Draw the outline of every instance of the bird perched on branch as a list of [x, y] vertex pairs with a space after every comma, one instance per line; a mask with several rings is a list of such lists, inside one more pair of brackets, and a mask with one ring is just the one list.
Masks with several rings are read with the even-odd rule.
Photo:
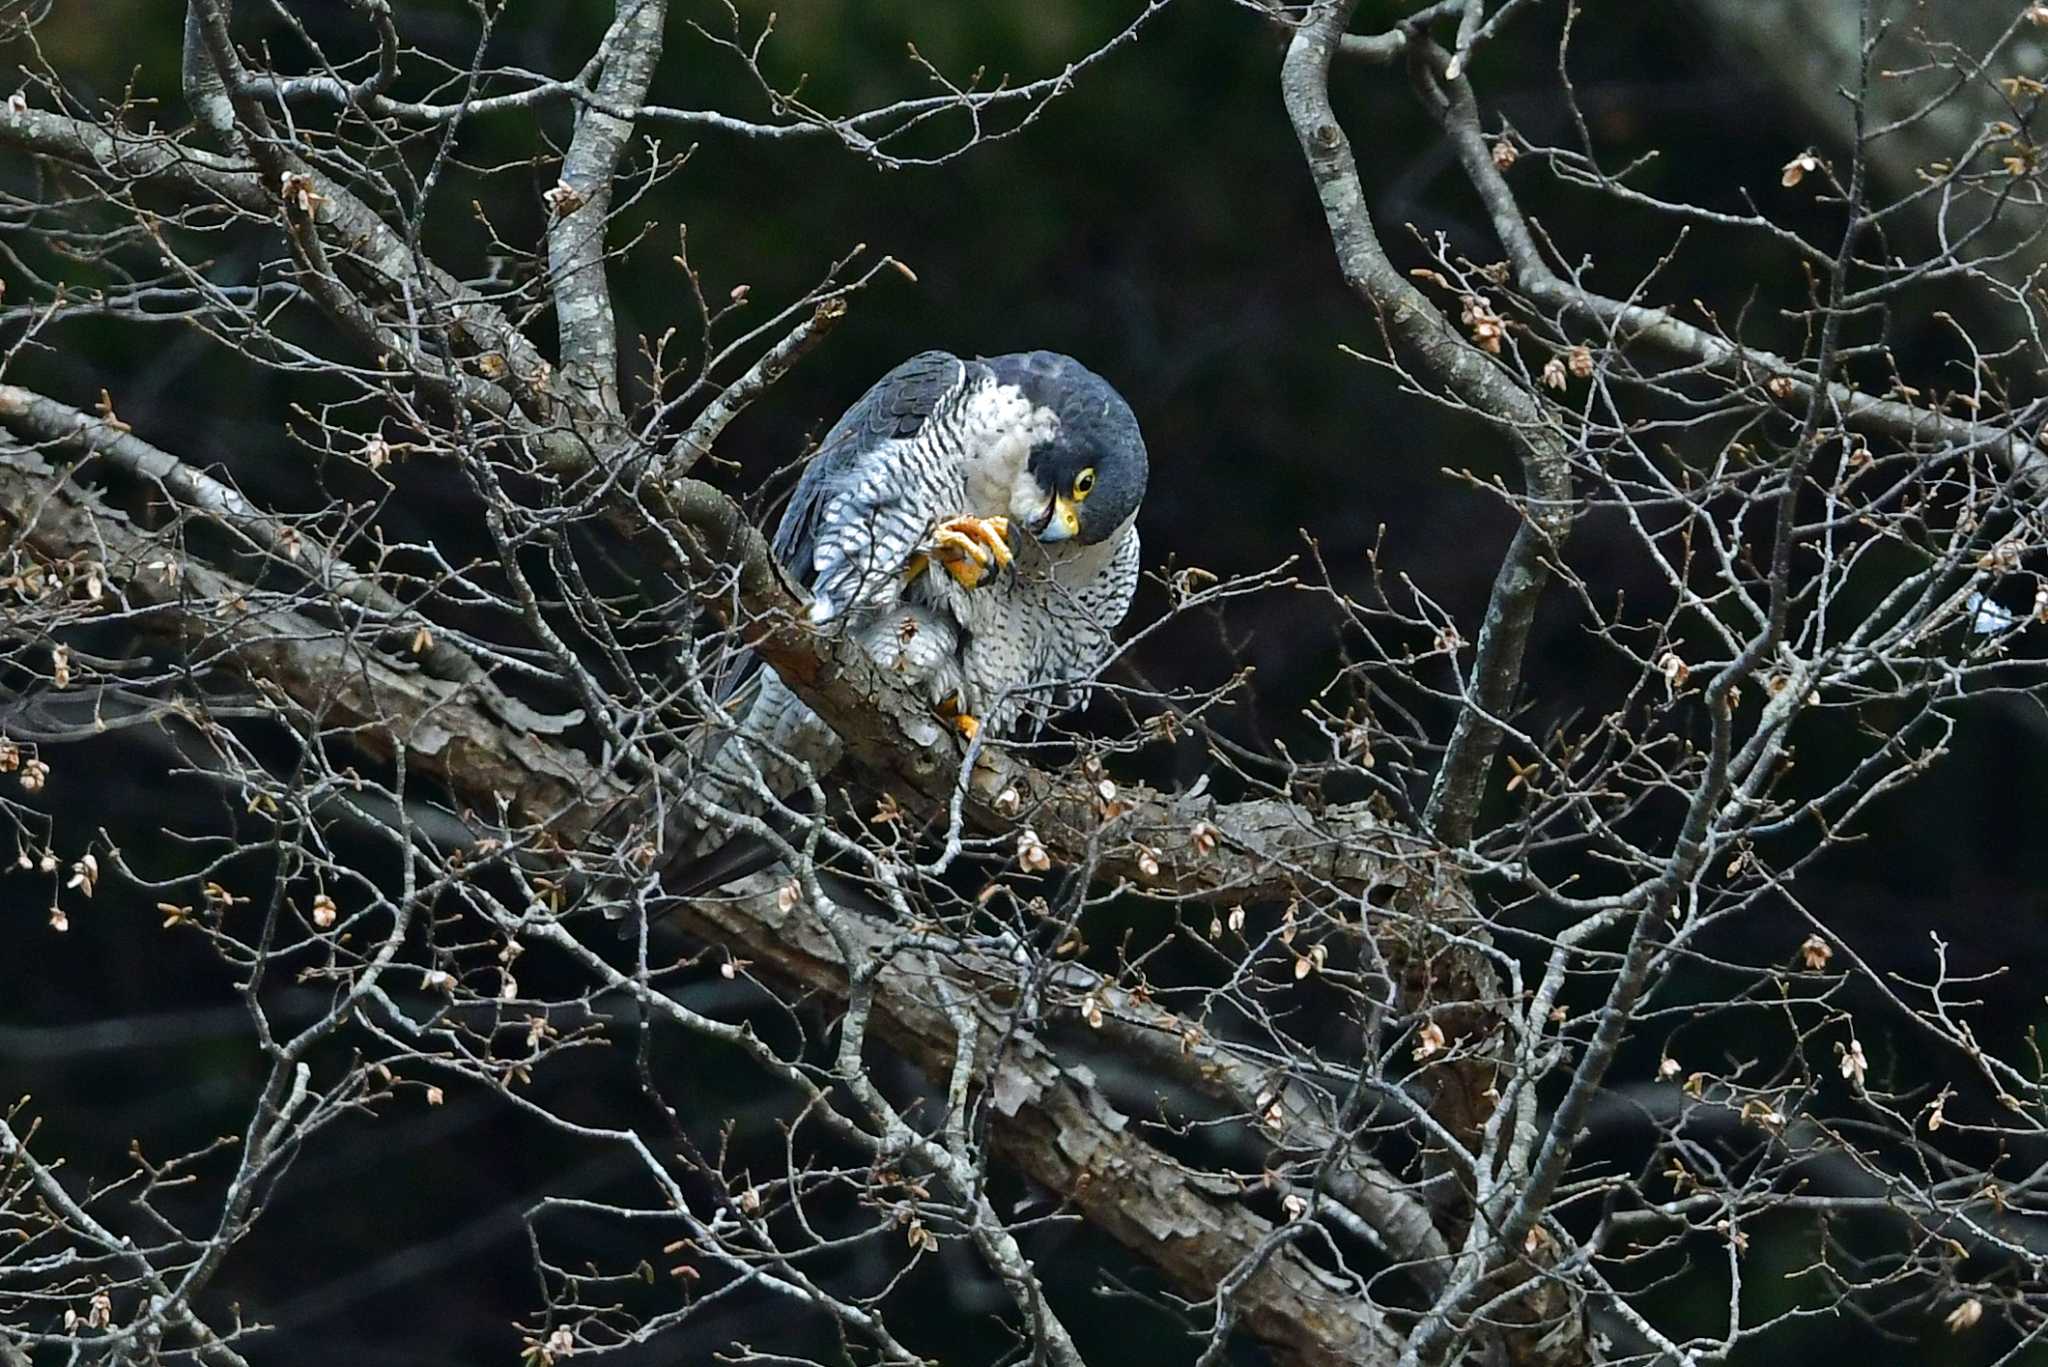
[[[795, 489], [772, 542], [777, 556], [811, 593], [810, 619], [824, 628], [850, 631], [879, 663], [934, 706], [932, 741], [947, 724], [967, 738], [1034, 727], [1067, 704], [1110, 656], [1113, 632], [1129, 607], [1139, 574], [1138, 510], [1146, 488], [1149, 462], [1136, 420], [1125, 400], [1100, 376], [1064, 354], [1032, 352], [971, 361], [933, 350], [914, 357], [887, 373], [831, 428]], [[751, 702], [705, 766], [722, 809], [759, 811], [756, 783], [783, 797], [795, 787], [801, 765], [820, 775], [839, 758], [838, 737], [769, 670], [762, 670]]]

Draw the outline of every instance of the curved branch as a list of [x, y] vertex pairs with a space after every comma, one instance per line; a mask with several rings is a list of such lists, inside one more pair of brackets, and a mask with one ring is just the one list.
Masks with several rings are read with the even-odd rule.
[[1516, 285], [1533, 301], [1597, 328], [1621, 346], [1642, 343], [1688, 363], [1704, 366], [1718, 375], [1754, 386], [1789, 412], [1803, 416], [1817, 398], [1850, 430], [1886, 437], [1908, 447], [1926, 446], [1990, 454], [2037, 489], [2048, 489], [2048, 455], [2015, 426], [1953, 417], [1937, 409], [1871, 396], [1838, 379], [1820, 383], [1802, 364], [1771, 352], [1736, 343], [1681, 320], [1664, 309], [1607, 298], [1559, 276], [1545, 258], [1481, 131], [1477, 103], [1463, 78], [1448, 82], [1449, 98], [1433, 111], [1451, 139], [1463, 170], [1480, 195], [1515, 274]]
[[1289, 44], [1281, 75], [1282, 95], [1319, 195], [1340, 267], [1350, 288], [1376, 312], [1391, 341], [1467, 405], [1507, 429], [1520, 450], [1526, 492], [1536, 514], [1517, 531], [1495, 580], [1474, 659], [1472, 684], [1432, 787], [1425, 818], [1430, 831], [1446, 845], [1461, 845], [1469, 839], [1502, 736], [1500, 719], [1508, 714], [1520, 684], [1522, 661], [1538, 602], [1550, 579], [1544, 556], [1555, 552], [1569, 533], [1571, 489], [1565, 452], [1537, 402], [1485, 354], [1460, 336], [1390, 260], [1373, 227], [1350, 143], [1329, 101], [1329, 71], [1357, 0], [1326, 1], [1313, 9]]
[[573, 139], [562, 164], [557, 213], [548, 230], [549, 267], [559, 334], [562, 379], [587, 405], [614, 422], [621, 420], [617, 329], [607, 277], [605, 235], [610, 216], [616, 173], [634, 128], [633, 120], [605, 112], [606, 107], [637, 107], [647, 91], [662, 52], [667, 0], [618, 0], [616, 18], [599, 52], [598, 103], [581, 107]]

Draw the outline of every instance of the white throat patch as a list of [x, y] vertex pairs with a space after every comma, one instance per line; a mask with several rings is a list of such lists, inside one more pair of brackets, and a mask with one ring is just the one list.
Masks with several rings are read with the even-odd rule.
[[961, 450], [966, 453], [963, 471], [967, 508], [980, 516], [1004, 515], [1027, 518], [1043, 512], [1048, 497], [1039, 490], [1027, 467], [1032, 450], [1054, 438], [1060, 426], [1055, 412], [1034, 404], [1015, 385], [993, 384], [975, 390], [964, 400], [955, 417]]

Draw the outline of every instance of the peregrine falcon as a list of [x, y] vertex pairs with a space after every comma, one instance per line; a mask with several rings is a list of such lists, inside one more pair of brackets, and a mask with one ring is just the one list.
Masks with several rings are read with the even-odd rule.
[[[1148, 459], [1135, 417], [1124, 399], [1101, 377], [1064, 354], [1031, 352], [970, 361], [933, 350], [908, 359], [884, 376], [831, 428], [794, 491], [772, 542], [775, 553], [811, 592], [810, 619], [824, 629], [848, 631], [883, 666], [934, 706], [928, 743], [948, 724], [970, 739], [983, 728], [998, 736], [1044, 725], [1106, 661], [1139, 579], [1139, 537], [1134, 521], [1147, 484]], [[838, 759], [838, 738], [768, 669], [751, 701], [708, 765], [721, 808], [758, 811], [757, 783], [780, 798], [795, 788], [801, 764], [820, 774]]]

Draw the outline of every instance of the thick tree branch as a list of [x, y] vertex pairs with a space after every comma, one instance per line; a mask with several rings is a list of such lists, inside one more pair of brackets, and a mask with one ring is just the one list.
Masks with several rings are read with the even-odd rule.
[[[1200, 1180], [1143, 1141], [1083, 1070], [1068, 1067], [1013, 1018], [1017, 1007], [999, 995], [1015, 971], [1006, 961], [950, 946], [943, 953], [949, 971], [974, 987], [960, 995], [983, 1023], [974, 1074], [993, 1101], [994, 1149], [1023, 1172], [1066, 1197], [1096, 1225], [1202, 1297], [1245, 1265], [1257, 1268], [1238, 1292], [1240, 1322], [1289, 1364], [1350, 1364], [1387, 1360], [1398, 1339], [1360, 1291], [1285, 1245], [1258, 1258], [1275, 1227], [1243, 1207], [1236, 1184]], [[925, 956], [904, 952], [899, 927], [841, 916], [835, 939], [806, 908], [780, 909], [772, 890], [742, 898], [693, 900], [680, 913], [689, 928], [720, 943], [739, 946], [782, 977], [840, 998], [848, 994], [847, 936], [859, 965], [877, 965], [876, 1026], [883, 1037], [935, 1078], [943, 1078], [954, 1061], [958, 1033], [922, 968]], [[1157, 1011], [1147, 1013], [1178, 1039], [1177, 1022]], [[1179, 1071], [1198, 1072], [1206, 1065], [1185, 1055]]]
[[22, 544], [52, 563], [87, 556], [117, 588], [138, 629], [183, 640], [198, 673], [224, 664], [258, 688], [289, 698], [324, 729], [379, 758], [390, 758], [402, 745], [413, 773], [482, 800], [484, 812], [503, 802], [518, 823], [549, 824], [620, 796], [616, 782], [542, 736], [492, 717], [468, 699], [465, 689], [370, 649], [369, 643], [307, 615], [304, 607], [321, 605], [261, 593], [249, 585], [188, 556], [175, 538], [146, 532], [28, 448], [0, 440], [0, 526], [9, 544]]
[[89, 415], [17, 386], [0, 384], [0, 422], [26, 442], [53, 444], [57, 449], [89, 452], [130, 475], [146, 481], [173, 500], [249, 540], [276, 564], [303, 575], [310, 583], [360, 607], [375, 630], [401, 632], [416, 639], [425, 627], [428, 642], [417, 653], [419, 663], [437, 677], [467, 686], [481, 704], [502, 722], [528, 730], [558, 733], [576, 719], [545, 716], [505, 695], [475, 658], [432, 630], [427, 617], [399, 602], [375, 580], [294, 527], [258, 509], [233, 488], [134, 435], [114, 417]]

